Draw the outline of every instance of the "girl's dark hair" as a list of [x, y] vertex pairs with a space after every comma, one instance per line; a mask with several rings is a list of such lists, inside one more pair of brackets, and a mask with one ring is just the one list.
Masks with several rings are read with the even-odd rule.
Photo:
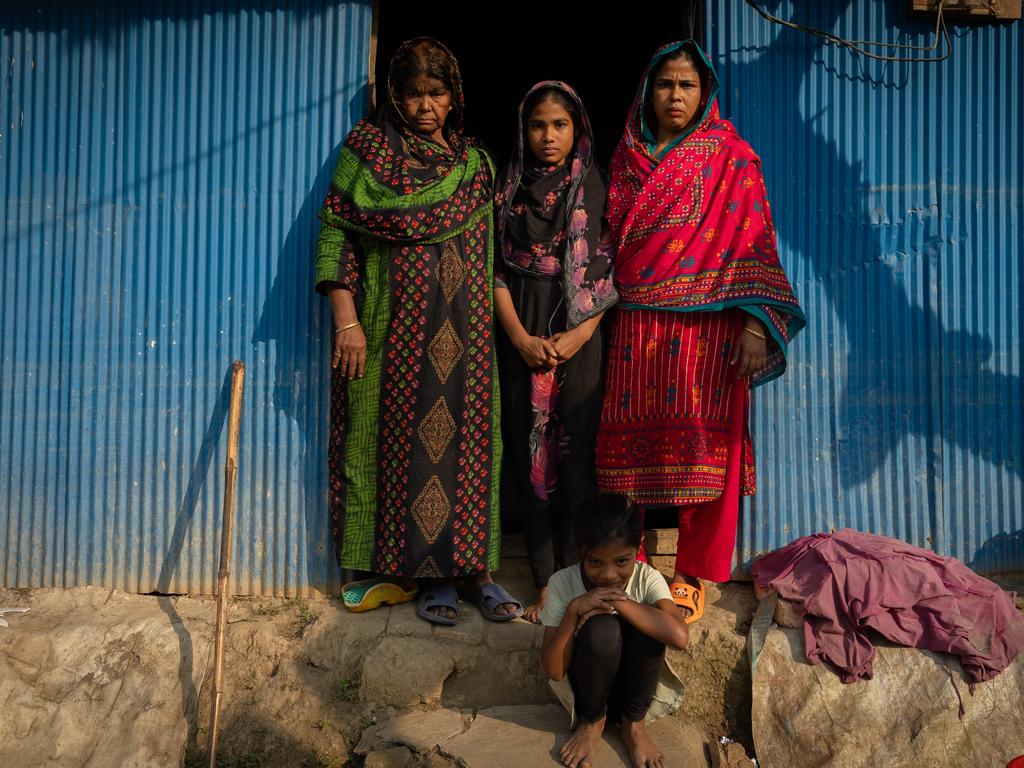
[[523, 133], [522, 140], [524, 148], [528, 145], [528, 126], [531, 115], [538, 105], [549, 100], [563, 107], [569, 115], [573, 125], [574, 137], [572, 151], [574, 152], [581, 136], [582, 124], [578, 105], [566, 92], [559, 88], [548, 86], [531, 93], [524, 103], [522, 113], [522, 129]]
[[409, 81], [421, 75], [439, 79], [452, 94], [452, 105], [448, 120], [456, 131], [462, 128], [462, 107], [461, 80], [457, 62], [449, 50], [442, 45], [428, 38], [418, 38], [402, 44], [392, 58], [389, 66], [388, 85], [394, 108], [397, 109], [403, 95], [402, 91]]
[[535, 108], [541, 103], [549, 100], [554, 102], [565, 109], [572, 119], [574, 130], [578, 133], [581, 127], [581, 120], [577, 103], [564, 91], [559, 88], [549, 86], [533, 92], [524, 103], [522, 112], [525, 131], [529, 119]]
[[609, 494], [597, 494], [582, 502], [574, 512], [574, 533], [580, 559], [584, 559], [590, 550], [618, 541], [639, 549], [642, 541], [642, 524], [640, 512], [630, 501], [621, 495]]

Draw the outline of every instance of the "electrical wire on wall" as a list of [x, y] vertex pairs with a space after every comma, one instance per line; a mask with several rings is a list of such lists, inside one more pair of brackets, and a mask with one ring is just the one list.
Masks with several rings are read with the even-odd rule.
[[[943, 61], [951, 55], [952, 48], [943, 12], [944, 0], [938, 0], [936, 23], [933, 43], [929, 46], [918, 46], [884, 42], [860, 40], [848, 40], [825, 31], [779, 18], [759, 7], [754, 0], [746, 0], [746, 3], [765, 19], [773, 23], [822, 38], [828, 43], [847, 48], [854, 52], [869, 58], [884, 61], [916, 63], [935, 63]], [[917, 56], [899, 56], [874, 53], [866, 49], [870, 47], [922, 51], [938, 51], [940, 38], [940, 30], [945, 43], [942, 55], [925, 57]]]

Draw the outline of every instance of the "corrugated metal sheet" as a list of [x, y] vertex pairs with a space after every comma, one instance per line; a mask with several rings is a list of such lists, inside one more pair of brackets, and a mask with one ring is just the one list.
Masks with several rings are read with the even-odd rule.
[[311, 256], [318, 203], [323, 198], [340, 141], [365, 108], [371, 16], [370, 2], [266, 2], [5, 4], [0, 13], [0, 159], [4, 229], [0, 321], [0, 576], [7, 587], [95, 584], [135, 591], [212, 592], [216, 570], [230, 361], [237, 357], [247, 364], [233, 575], [234, 591], [293, 594], [337, 585], [326, 502], [325, 464], [329, 314], [311, 292]]
[[[708, 46], [723, 83], [722, 109], [761, 155], [784, 260], [808, 314], [808, 330], [794, 343], [788, 377], [757, 392], [753, 428], [759, 455], [759, 494], [745, 507], [741, 535], [743, 560], [812, 532], [846, 526], [896, 537], [957, 557], [984, 571], [1024, 569], [1024, 444], [1020, 342], [1024, 325], [1021, 208], [1024, 185], [1024, 79], [1020, 79], [1024, 34], [1023, 24], [955, 24], [951, 30], [953, 56], [939, 64], [877, 62], [764, 20], [743, 2], [715, 0], [709, 7]], [[906, 2], [769, 3], [774, 14], [848, 38], [930, 45], [934, 19], [908, 16]]]

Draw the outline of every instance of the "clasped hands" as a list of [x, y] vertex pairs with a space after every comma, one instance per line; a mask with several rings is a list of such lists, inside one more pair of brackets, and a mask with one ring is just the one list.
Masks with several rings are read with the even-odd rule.
[[515, 345], [521, 356], [530, 368], [552, 368], [571, 359], [587, 341], [589, 337], [584, 335], [583, 329], [578, 327], [571, 330], [557, 333], [548, 338], [527, 335]]
[[626, 592], [621, 589], [613, 587], [596, 587], [574, 599], [569, 605], [577, 619], [573, 635], [577, 635], [586, 622], [591, 618], [598, 615], [615, 613], [619, 605], [630, 600]]

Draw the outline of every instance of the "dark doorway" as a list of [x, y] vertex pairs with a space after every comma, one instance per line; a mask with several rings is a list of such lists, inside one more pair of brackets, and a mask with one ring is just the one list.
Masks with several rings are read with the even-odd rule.
[[403, 40], [422, 35], [434, 37], [449, 47], [458, 58], [464, 82], [466, 102], [466, 134], [480, 138], [494, 154], [500, 168], [507, 159], [514, 137], [517, 105], [529, 86], [546, 78], [566, 81], [579, 91], [595, 129], [598, 161], [604, 168], [620, 137], [633, 96], [650, 56], [661, 44], [694, 36], [700, 41], [703, 22], [700, 0], [634, 0], [618, 9], [589, 3], [521, 2], [499, 5], [459, 0], [440, 3], [378, 3], [376, 73], [379, 100], [391, 55]]

